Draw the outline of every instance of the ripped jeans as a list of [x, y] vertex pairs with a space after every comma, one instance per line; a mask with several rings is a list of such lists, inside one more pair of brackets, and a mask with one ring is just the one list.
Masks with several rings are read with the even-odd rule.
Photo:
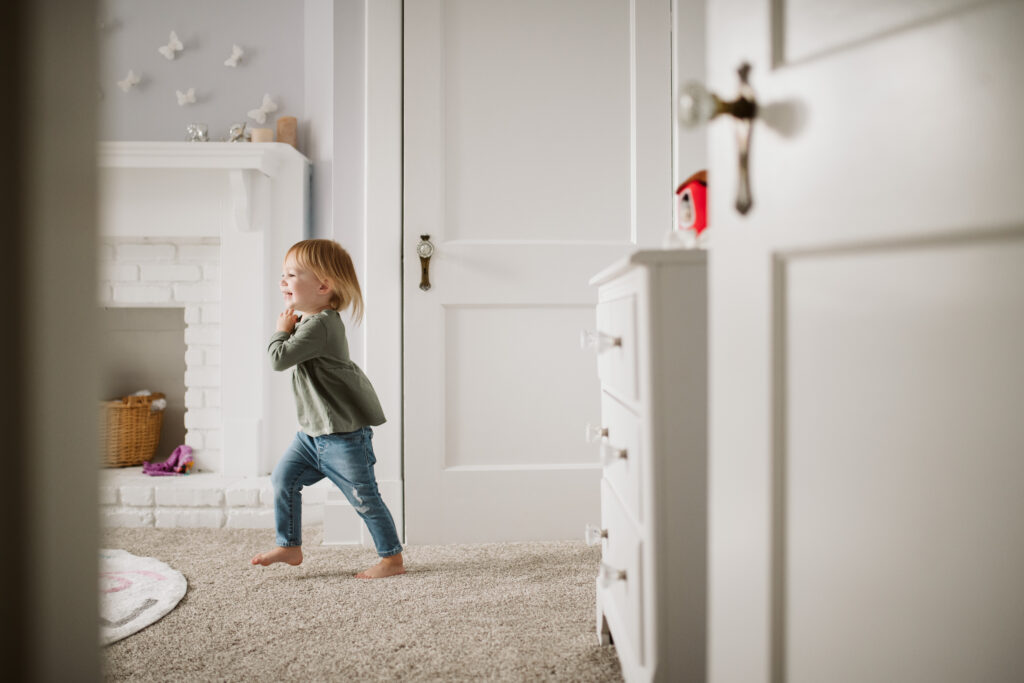
[[276, 542], [280, 547], [301, 546], [301, 489], [327, 477], [340, 489], [367, 525], [379, 556], [388, 557], [400, 553], [402, 549], [392, 516], [380, 496], [374, 473], [375, 458], [372, 447], [372, 428], [365, 427], [355, 431], [311, 437], [300, 431], [273, 471], [271, 479], [274, 490], [276, 529]]

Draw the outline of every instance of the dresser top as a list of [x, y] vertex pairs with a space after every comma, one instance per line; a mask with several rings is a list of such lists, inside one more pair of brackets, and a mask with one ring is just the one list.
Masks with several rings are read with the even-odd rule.
[[657, 250], [639, 250], [619, 259], [592, 277], [589, 281], [589, 285], [601, 285], [617, 277], [633, 267], [638, 266], [655, 266], [681, 264], [698, 265], [706, 264], [708, 251], [700, 249], [659, 249]]

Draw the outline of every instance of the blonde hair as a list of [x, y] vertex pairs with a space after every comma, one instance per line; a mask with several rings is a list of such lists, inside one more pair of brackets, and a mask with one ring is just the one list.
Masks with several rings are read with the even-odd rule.
[[337, 311], [343, 311], [351, 306], [353, 319], [358, 323], [362, 321], [364, 305], [360, 287], [350, 255], [341, 245], [334, 241], [325, 239], [309, 239], [294, 244], [288, 251], [285, 257], [293, 256], [298, 266], [309, 271], [320, 281], [324, 281], [330, 286], [332, 295], [329, 304], [331, 308]]

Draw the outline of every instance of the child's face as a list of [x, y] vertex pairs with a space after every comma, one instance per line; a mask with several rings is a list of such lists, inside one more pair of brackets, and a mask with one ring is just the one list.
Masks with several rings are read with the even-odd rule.
[[325, 282], [319, 281], [311, 272], [300, 267], [296, 262], [293, 256], [289, 255], [285, 261], [279, 286], [283, 295], [286, 307], [309, 314], [318, 312], [329, 306], [331, 295], [330, 286]]

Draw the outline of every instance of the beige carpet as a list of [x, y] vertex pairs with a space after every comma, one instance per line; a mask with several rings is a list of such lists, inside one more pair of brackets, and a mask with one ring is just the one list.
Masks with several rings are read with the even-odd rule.
[[155, 529], [107, 529], [102, 546], [158, 558], [185, 575], [189, 590], [176, 608], [156, 623], [104, 649], [107, 681], [479, 681], [622, 681], [614, 646], [599, 646], [595, 633], [594, 599], [599, 550], [574, 542], [406, 547], [407, 574], [393, 579], [365, 581], [351, 575], [377, 561], [373, 550], [347, 546], [320, 546], [322, 529], [312, 526], [306, 531], [305, 562], [300, 566], [251, 567], [250, 556], [273, 545], [272, 532], [263, 530]]

